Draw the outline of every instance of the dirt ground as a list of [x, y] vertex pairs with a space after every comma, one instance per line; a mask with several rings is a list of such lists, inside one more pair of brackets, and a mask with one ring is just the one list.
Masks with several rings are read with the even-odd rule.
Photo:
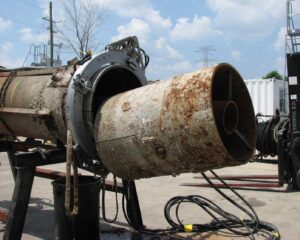
[[[148, 228], [164, 228], [168, 226], [163, 213], [164, 205], [170, 198], [180, 195], [201, 195], [213, 201], [219, 205], [243, 218], [242, 214], [211, 188], [180, 186], [184, 183], [199, 183], [205, 181], [193, 178], [201, 174], [183, 174], [176, 177], [161, 177], [136, 181], [144, 223]], [[283, 240], [296, 240], [300, 239], [300, 193], [291, 191], [285, 186], [280, 188], [266, 189], [262, 191], [244, 190], [237, 190], [254, 208], [261, 220], [273, 223], [279, 230]], [[22, 239], [26, 240], [47, 239], [54, 239], [53, 191], [50, 180], [36, 177], [34, 181], [31, 197], [30, 204], [27, 215]], [[129, 227], [125, 219], [121, 210], [121, 196], [119, 196], [119, 215], [116, 224], [107, 224], [100, 219], [101, 239], [158, 239], [153, 237], [142, 236], [131, 231], [126, 231]], [[14, 184], [7, 158], [6, 153], [0, 153], [0, 208], [8, 209], [12, 205], [11, 200]], [[265, 175], [277, 174], [277, 166], [272, 164], [252, 163], [241, 166], [221, 169], [217, 171], [219, 175], [226, 174], [234, 175], [245, 174], [267, 174]], [[209, 216], [198, 207], [189, 205], [184, 207], [180, 212], [181, 218], [185, 223], [205, 223], [210, 221]], [[219, 232], [218, 234], [208, 233], [177, 237], [172, 239], [252, 239], [248, 237], [243, 238], [225, 234]], [[107, 191], [106, 198], [106, 210], [108, 218], [113, 217], [116, 209], [115, 204], [115, 197], [113, 193]], [[64, 171], [65, 165], [63, 164], [44, 167], [59, 171]], [[2, 238], [5, 224], [0, 222], [0, 238]], [[256, 235], [254, 239], [269, 239], [262, 235]], [[233, 199], [237, 200], [236, 196], [232, 196]]]

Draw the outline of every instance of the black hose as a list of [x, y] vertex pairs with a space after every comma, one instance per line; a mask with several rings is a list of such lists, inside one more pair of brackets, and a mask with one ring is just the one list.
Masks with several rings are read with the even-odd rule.
[[[179, 232], [199, 232], [216, 231], [225, 229], [237, 235], [244, 236], [248, 236], [255, 240], [254, 233], [263, 232], [269, 235], [270, 239], [277, 240], [281, 239], [277, 228], [272, 224], [260, 221], [256, 213], [253, 208], [238, 192], [233, 189], [213, 171], [210, 172], [220, 181], [246, 205], [248, 209], [238, 203], [222, 191], [203, 173], [202, 174], [207, 181], [218, 193], [232, 204], [243, 212], [248, 215], [249, 219], [241, 219], [233, 214], [226, 211], [212, 201], [202, 196], [197, 195], [181, 196], [177, 196], [170, 199], [165, 206], [164, 211], [165, 217], [171, 228], [167, 229], [150, 229], [143, 227], [136, 230], [143, 234], [160, 235], [171, 234]], [[206, 224], [190, 224], [186, 225], [180, 220], [179, 211], [180, 206], [185, 203], [191, 203], [195, 204], [204, 210], [207, 214], [211, 216], [212, 221]], [[125, 206], [125, 197], [123, 197], [122, 205], [125, 217], [130, 225], [134, 228], [131, 224], [132, 221], [128, 218]], [[175, 219], [171, 218], [171, 213], [175, 208]]]
[[116, 176], [113, 176], [114, 182], [115, 197], [116, 207], [116, 212], [114, 218], [111, 220], [109, 220], [106, 216], [106, 212], [105, 195], [106, 190], [105, 187], [105, 177], [102, 178], [102, 190], [101, 188], [102, 194], [102, 214], [103, 220], [109, 223], [114, 223], [116, 220], [118, 216], [119, 210], [118, 198], [117, 193], [117, 185]]
[[256, 145], [257, 151], [258, 149], [263, 156], [269, 155], [273, 156], [277, 155], [277, 144], [274, 138], [274, 132], [277, 124], [275, 120], [271, 118], [271, 120], [258, 123], [257, 126], [257, 138]]

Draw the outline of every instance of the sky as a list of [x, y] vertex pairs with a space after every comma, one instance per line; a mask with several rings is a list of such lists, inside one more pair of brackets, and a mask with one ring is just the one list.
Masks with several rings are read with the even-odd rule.
[[[97, 38], [100, 43], [98, 51], [103, 51], [104, 47], [111, 42], [132, 35], [137, 35], [141, 47], [145, 50], [150, 57], [150, 63], [146, 72], [147, 78], [152, 80], [165, 79], [180, 74], [197, 70], [203, 67], [203, 53], [197, 50], [209, 45], [215, 50], [210, 52], [211, 64], [223, 62], [229, 63], [235, 67], [245, 79], [260, 78], [270, 71], [275, 69], [283, 75], [285, 67], [286, 1], [282, 0], [133, 0], [96, 0], [103, 12], [101, 22], [97, 31]], [[41, 18], [48, 16], [48, 1], [42, 0], [1, 0], [0, 17], [0, 65], [10, 68], [30, 65], [33, 59], [30, 49], [31, 44], [47, 43], [49, 36], [47, 28], [48, 22]], [[66, 22], [66, 14], [62, 6], [61, 0], [53, 0], [53, 10], [54, 20], [58, 21], [57, 26]], [[61, 57], [64, 63], [75, 56], [62, 48]], [[300, 0], [295, 0], [294, 9], [300, 13]], [[55, 42], [59, 44], [57, 36], [54, 36]]]

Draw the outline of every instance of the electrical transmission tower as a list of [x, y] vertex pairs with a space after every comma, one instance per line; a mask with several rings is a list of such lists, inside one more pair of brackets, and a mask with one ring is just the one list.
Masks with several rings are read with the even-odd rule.
[[33, 61], [31, 64], [31, 66], [40, 67], [45, 66], [49, 66], [47, 63], [49, 58], [48, 57], [48, 46], [45, 44], [41, 44], [37, 45], [35, 44], [31, 44], [30, 47], [29, 54], [33, 56]]
[[211, 54], [216, 51], [216, 50], [213, 45], [208, 45], [210, 46], [204, 46], [196, 50], [195, 52], [199, 52], [203, 54], [201, 55], [204, 56], [200, 59], [196, 61], [198, 62], [202, 62], [203, 63], [203, 67], [208, 67], [212, 61], [213, 62], [217, 60], [212, 58], [211, 59]]

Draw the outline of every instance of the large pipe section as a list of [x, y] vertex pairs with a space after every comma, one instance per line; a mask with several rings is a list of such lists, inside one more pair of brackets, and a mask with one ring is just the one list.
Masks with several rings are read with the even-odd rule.
[[238, 72], [229, 64], [220, 64], [210, 68], [147, 85], [145, 70], [147, 63], [147, 56], [138, 46], [136, 38], [128, 38], [122, 41], [109, 45], [106, 51], [94, 57], [89, 57], [75, 64], [63, 67], [39, 69], [22, 69], [12, 70], [0, 69], [0, 136], [9, 138], [17, 136], [42, 139], [65, 143], [67, 129], [71, 130], [77, 149], [83, 152], [84, 158], [102, 162], [107, 169], [117, 176], [126, 179], [135, 179], [166, 175], [175, 175], [186, 172], [200, 172], [209, 169], [218, 168], [246, 163], [250, 158], [255, 145], [255, 124], [254, 113], [250, 97], [246, 87]]
[[175, 175], [185, 172], [200, 172], [210, 169], [242, 164], [247, 162], [251, 156], [255, 145], [255, 119], [250, 97], [244, 82], [236, 70], [228, 64], [222, 64], [202, 70], [190, 73], [119, 94], [107, 100], [99, 110], [95, 123], [95, 135], [98, 153], [106, 167], [117, 176], [126, 179], [135, 179], [166, 175]]
[[72, 66], [69, 67], [51, 68], [41, 69], [0, 70], [0, 134], [3, 136], [20, 136], [50, 140], [58, 140], [65, 143], [66, 135], [65, 99], [67, 92], [67, 87], [71, 78]]
[[[140, 61], [133, 58], [131, 54], [137, 55], [134, 49], [129, 49], [130, 53], [123, 50], [114, 49], [115, 44], [108, 45], [109, 50], [99, 54], [92, 58], [88, 55], [86, 59], [72, 63], [68, 66], [52, 68], [26, 68], [9, 70], [4, 68], [0, 69], [0, 136], [13, 137], [18, 136], [58, 141], [62, 143], [66, 143], [66, 134], [67, 128], [71, 129], [75, 140], [89, 157], [98, 159], [93, 134], [93, 122], [99, 106], [103, 100], [108, 98], [118, 93], [138, 87], [147, 84], [143, 66]], [[131, 41], [132, 46], [138, 48], [138, 43], [136, 38], [127, 38], [126, 43]]]

